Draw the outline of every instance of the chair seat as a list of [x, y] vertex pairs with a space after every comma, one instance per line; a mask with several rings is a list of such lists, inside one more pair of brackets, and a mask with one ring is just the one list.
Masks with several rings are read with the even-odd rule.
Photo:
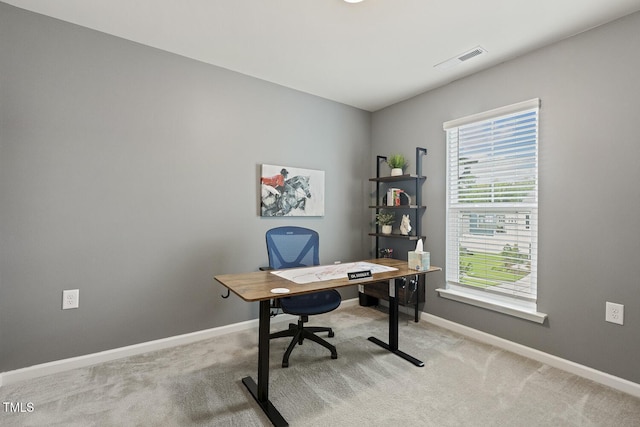
[[341, 304], [341, 297], [338, 291], [331, 289], [333, 290], [322, 291], [310, 294], [305, 294], [291, 297], [281, 298], [280, 302], [283, 312], [294, 315], [312, 315], [325, 313], [335, 309]]

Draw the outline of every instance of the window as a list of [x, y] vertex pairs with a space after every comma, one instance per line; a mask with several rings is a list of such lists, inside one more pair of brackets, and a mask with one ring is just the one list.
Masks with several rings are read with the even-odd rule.
[[462, 295], [465, 303], [470, 298], [487, 302], [491, 306], [504, 306], [527, 312], [536, 312], [537, 272], [538, 149], [538, 121], [539, 99], [532, 100], [444, 123], [447, 141], [447, 238], [446, 263], [447, 295]]

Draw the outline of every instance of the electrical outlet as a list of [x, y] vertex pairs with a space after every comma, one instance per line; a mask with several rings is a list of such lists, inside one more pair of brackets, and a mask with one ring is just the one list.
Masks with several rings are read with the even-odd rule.
[[73, 290], [63, 290], [62, 307], [63, 310], [70, 309], [79, 308], [79, 289], [75, 289]]
[[606, 311], [605, 320], [608, 322], [615, 323], [623, 326], [624, 316], [624, 305], [610, 302], [606, 302]]

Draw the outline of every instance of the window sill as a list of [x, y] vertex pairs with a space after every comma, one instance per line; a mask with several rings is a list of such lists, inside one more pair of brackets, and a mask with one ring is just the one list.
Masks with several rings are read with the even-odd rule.
[[549, 315], [535, 311], [530, 311], [520, 308], [498, 303], [494, 301], [476, 296], [472, 296], [455, 290], [439, 288], [435, 290], [441, 297], [479, 307], [498, 312], [523, 319], [537, 323], [543, 324]]

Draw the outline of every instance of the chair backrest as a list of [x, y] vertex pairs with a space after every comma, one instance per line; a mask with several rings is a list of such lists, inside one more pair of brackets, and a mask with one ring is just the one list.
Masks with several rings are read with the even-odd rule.
[[313, 230], [301, 227], [291, 226], [287, 226], [270, 229], [266, 234], [266, 241], [269, 260], [269, 266], [274, 269], [281, 269], [317, 265], [319, 264], [319, 237], [317, 232]]

